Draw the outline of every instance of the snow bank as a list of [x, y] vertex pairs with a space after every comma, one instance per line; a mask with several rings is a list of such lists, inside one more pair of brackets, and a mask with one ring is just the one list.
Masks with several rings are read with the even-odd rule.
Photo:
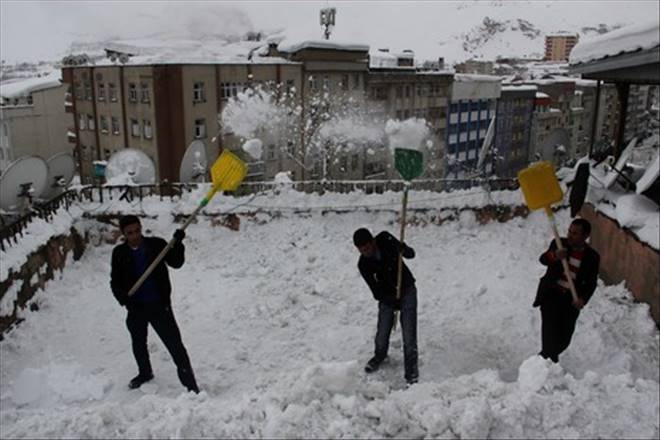
[[257, 160], [261, 159], [263, 148], [263, 142], [259, 139], [249, 139], [242, 145], [242, 149], [250, 155], [253, 159]]
[[[372, 353], [377, 307], [357, 270], [357, 253], [350, 238], [355, 229], [366, 224], [374, 231], [397, 229], [395, 212], [356, 212], [346, 215], [313, 213], [272, 219], [263, 224], [257, 216], [242, 223], [240, 232], [212, 226], [204, 217], [187, 229], [185, 267], [171, 271], [173, 308], [202, 391], [200, 395], [184, 393], [168, 353], [152, 332], [149, 344], [156, 379], [141, 390], [127, 390], [126, 383], [136, 370], [124, 324], [125, 313], [109, 291], [108, 276], [112, 245], [93, 247], [33, 298], [40, 311], [24, 310], [24, 321], [0, 342], [0, 418], [2, 437], [169, 438], [386, 438], [657, 438], [659, 433], [658, 333], [645, 304], [636, 303], [624, 286], [600, 286], [579, 318], [573, 342], [556, 365], [535, 356], [540, 344], [540, 316], [530, 305], [543, 268], [537, 261], [550, 239], [545, 214], [533, 211], [528, 218], [477, 226], [469, 214], [441, 226], [410, 226], [406, 236], [418, 255], [408, 262], [418, 282], [420, 383], [407, 389], [404, 384], [400, 333], [393, 334], [388, 361], [379, 372], [367, 376], [361, 368]], [[152, 234], [168, 237], [175, 228], [168, 204], [158, 219], [144, 218], [144, 228]], [[555, 214], [560, 230], [566, 231], [571, 219], [565, 209]]]

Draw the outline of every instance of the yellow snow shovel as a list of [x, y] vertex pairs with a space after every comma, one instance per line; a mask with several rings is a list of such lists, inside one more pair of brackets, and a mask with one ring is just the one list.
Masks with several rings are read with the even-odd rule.
[[[180, 229], [185, 230], [196, 216], [208, 203], [218, 190], [227, 191], [234, 191], [240, 184], [246, 175], [248, 166], [235, 155], [229, 151], [225, 150], [218, 158], [211, 168], [212, 186], [193, 213], [188, 218]], [[164, 257], [170, 249], [174, 246], [176, 239], [172, 238], [166, 246], [137, 281], [128, 293], [129, 297], [133, 295]]]
[[[532, 165], [518, 173], [518, 180], [525, 199], [526, 203], [530, 210], [535, 210], [540, 208], [544, 208], [550, 222], [558, 249], [562, 249], [561, 239], [558, 233], [556, 224], [551, 206], [552, 203], [560, 202], [563, 198], [563, 193], [556, 177], [553, 165], [547, 161], [543, 161]], [[561, 260], [564, 270], [564, 272], [569, 284], [571, 293], [574, 301], [578, 298], [570, 272], [567, 260], [563, 259]]]

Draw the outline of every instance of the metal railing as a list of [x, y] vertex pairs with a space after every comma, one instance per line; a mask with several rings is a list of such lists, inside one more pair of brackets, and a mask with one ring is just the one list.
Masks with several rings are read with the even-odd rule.
[[[89, 185], [69, 190], [46, 202], [33, 204], [28, 212], [17, 217], [0, 218], [0, 248], [3, 252], [8, 245], [17, 244], [25, 229], [36, 217], [50, 222], [55, 215], [63, 206], [68, 210], [73, 201], [84, 201], [104, 203], [111, 200], [142, 201], [145, 197], [158, 196], [161, 200], [179, 198], [186, 192], [190, 192], [199, 186], [195, 183], [177, 183], [163, 182], [158, 184], [124, 185]], [[356, 191], [362, 191], [367, 194], [380, 194], [388, 191], [401, 192], [406, 184], [403, 180], [358, 180], [354, 181], [336, 180], [325, 181], [296, 181], [288, 183], [268, 182], [245, 182], [231, 195], [238, 196], [249, 195], [286, 188], [301, 192], [322, 194], [327, 193], [348, 193]], [[407, 183], [410, 190], [423, 190], [437, 192], [448, 192], [480, 186], [485, 187], [490, 191], [518, 189], [518, 180], [513, 178], [499, 179], [480, 179], [420, 179]]]

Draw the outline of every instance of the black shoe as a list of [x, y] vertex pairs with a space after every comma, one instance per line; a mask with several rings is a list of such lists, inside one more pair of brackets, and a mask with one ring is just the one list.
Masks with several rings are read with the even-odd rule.
[[412, 377], [406, 378], [406, 382], [408, 386], [418, 383], [418, 378], [419, 377], [416, 376]]
[[139, 388], [142, 384], [151, 380], [154, 378], [153, 374], [144, 375], [140, 374], [130, 380], [128, 386], [130, 389], [134, 389]]
[[365, 372], [368, 373], [376, 372], [387, 357], [383, 358], [379, 358], [375, 356], [374, 355], [367, 363], [365, 367]]

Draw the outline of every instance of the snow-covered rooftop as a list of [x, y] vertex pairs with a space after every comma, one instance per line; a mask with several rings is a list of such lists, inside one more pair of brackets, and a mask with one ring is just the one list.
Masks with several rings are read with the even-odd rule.
[[14, 98], [21, 96], [29, 95], [30, 93], [51, 88], [58, 87], [61, 85], [61, 70], [57, 69], [44, 76], [26, 79], [0, 85], [0, 96], [7, 99]]
[[361, 43], [355, 42], [331, 40], [290, 40], [286, 39], [279, 43], [278, 48], [279, 52], [293, 53], [305, 49], [329, 49], [341, 51], [360, 51], [369, 52], [369, 46]]
[[499, 76], [488, 75], [474, 74], [455, 74], [454, 79], [455, 82], [501, 82], [502, 78]]
[[591, 38], [586, 38], [578, 43], [571, 52], [569, 62], [572, 65], [593, 61], [626, 53], [655, 48], [660, 46], [660, 19], [656, 16], [649, 21], [621, 28], [603, 35]]
[[292, 62], [280, 57], [271, 57], [263, 56], [268, 45], [268, 41], [231, 41], [218, 38], [197, 40], [193, 39], [148, 39], [120, 40], [108, 42], [96, 46], [93, 50], [100, 59], [94, 64], [98, 66], [105, 66], [121, 64], [118, 60], [112, 60], [105, 56], [105, 50], [110, 51], [131, 54], [125, 65], [191, 64], [236, 64], [243, 63], [266, 64], [284, 64]]
[[503, 85], [501, 90], [503, 91], [501, 92], [510, 91], [535, 91], [538, 89], [537, 86], [533, 85]]

